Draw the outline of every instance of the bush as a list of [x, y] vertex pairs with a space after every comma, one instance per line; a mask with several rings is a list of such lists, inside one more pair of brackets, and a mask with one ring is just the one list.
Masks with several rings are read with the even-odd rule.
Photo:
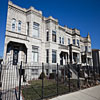
[[46, 73], [41, 72], [40, 77], [39, 75], [39, 79], [42, 79], [46, 77], [45, 74]]
[[50, 72], [49, 79], [55, 79], [56, 75], [56, 73], [51, 73]]

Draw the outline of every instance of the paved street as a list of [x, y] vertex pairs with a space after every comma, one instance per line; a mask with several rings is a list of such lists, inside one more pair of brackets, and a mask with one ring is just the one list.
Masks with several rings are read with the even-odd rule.
[[79, 92], [76, 92], [64, 95], [56, 97], [57, 98], [49, 99], [52, 100], [100, 100], [100, 85], [98, 86], [97, 86], [90, 88], [78, 91]]

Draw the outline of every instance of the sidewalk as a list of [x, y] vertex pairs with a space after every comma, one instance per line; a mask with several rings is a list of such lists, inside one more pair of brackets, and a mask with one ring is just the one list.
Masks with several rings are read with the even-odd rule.
[[51, 100], [100, 100], [100, 85], [98, 86], [93, 87], [86, 89], [82, 90], [68, 94], [60, 96], [50, 99]]

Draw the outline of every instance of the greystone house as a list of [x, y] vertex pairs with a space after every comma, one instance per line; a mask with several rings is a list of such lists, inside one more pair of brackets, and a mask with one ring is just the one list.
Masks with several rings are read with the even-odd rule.
[[[22, 8], [14, 4], [10, 1], [9, 0], [8, 7], [7, 19], [6, 28], [5, 38], [4, 53], [4, 57], [3, 59], [5, 64], [9, 64], [10, 61], [13, 61], [13, 65], [18, 65], [21, 61], [26, 64], [30, 66], [41, 66], [42, 64], [43, 63], [47, 65], [55, 65], [53, 66], [57, 65], [57, 62], [60, 65], [65, 65], [69, 63], [70, 63], [70, 58], [69, 45], [71, 45], [72, 51], [72, 64], [80, 64], [83, 66], [87, 66], [85, 65], [92, 66], [92, 58], [91, 43], [91, 39], [89, 33], [88, 33], [87, 37], [82, 37], [80, 34], [80, 30], [79, 30], [75, 28], [74, 29], [59, 25], [58, 20], [54, 18], [51, 16], [47, 18], [42, 15], [42, 11], [39, 11], [34, 8], [35, 7], [31, 7], [28, 9]], [[54, 72], [56, 72], [56, 68], [52, 66], [49, 68], [51, 69], [48, 68], [45, 70], [46, 74]], [[28, 72], [32, 73], [33, 75], [38, 71], [39, 74], [41, 71], [37, 70], [39, 69], [33, 69]]]

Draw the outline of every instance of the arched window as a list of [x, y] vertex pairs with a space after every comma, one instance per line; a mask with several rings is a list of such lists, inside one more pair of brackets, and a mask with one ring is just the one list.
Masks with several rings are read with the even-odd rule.
[[15, 31], [16, 23], [16, 19], [13, 18], [12, 21], [12, 31]]
[[21, 32], [21, 21], [18, 21], [18, 32]]

